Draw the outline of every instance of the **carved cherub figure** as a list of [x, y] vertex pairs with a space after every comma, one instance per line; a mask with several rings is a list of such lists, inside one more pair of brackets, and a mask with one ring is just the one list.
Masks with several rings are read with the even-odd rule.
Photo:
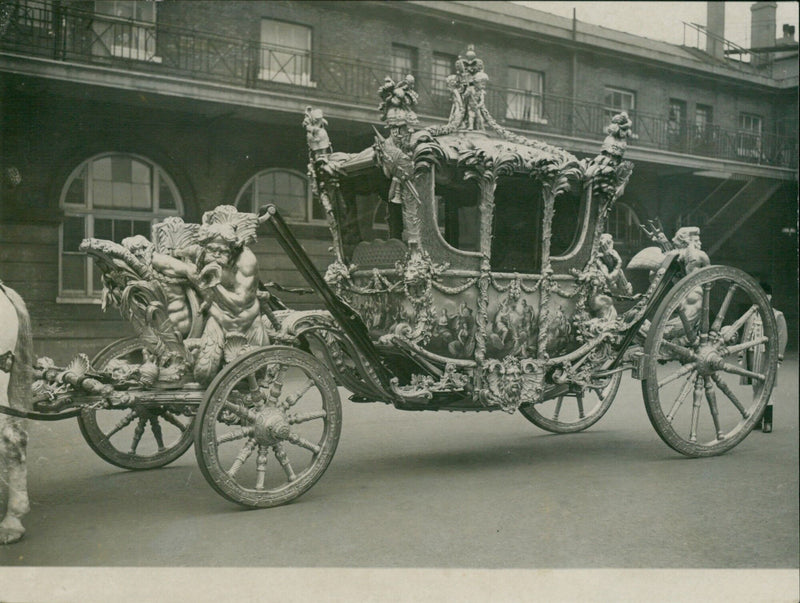
[[606, 278], [609, 289], [612, 294], [623, 295], [630, 295], [632, 292], [632, 285], [628, 282], [623, 270], [623, 263], [619, 254], [614, 248], [614, 243], [613, 238], [609, 233], [605, 233], [600, 236], [599, 243], [599, 255], [598, 253], [599, 266]]
[[467, 110], [467, 125], [470, 130], [483, 130], [484, 119], [482, 113], [485, 106], [485, 95], [489, 77], [485, 72], [481, 71], [474, 75], [471, 82], [466, 88], [464, 95], [466, 100]]
[[313, 152], [330, 152], [331, 148], [331, 143], [326, 130], [328, 123], [320, 109], [314, 109], [310, 106], [306, 106], [305, 114], [303, 125], [306, 129], [307, 141], [309, 149]]

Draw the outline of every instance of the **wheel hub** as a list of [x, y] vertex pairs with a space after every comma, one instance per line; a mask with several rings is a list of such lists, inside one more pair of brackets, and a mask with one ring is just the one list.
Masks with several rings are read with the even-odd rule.
[[696, 369], [700, 375], [705, 376], [711, 375], [722, 368], [724, 361], [716, 346], [712, 345], [701, 345], [696, 354]]
[[268, 407], [258, 412], [255, 418], [253, 426], [254, 431], [253, 436], [260, 445], [269, 445], [288, 437], [290, 432], [290, 426], [282, 412], [274, 407]]

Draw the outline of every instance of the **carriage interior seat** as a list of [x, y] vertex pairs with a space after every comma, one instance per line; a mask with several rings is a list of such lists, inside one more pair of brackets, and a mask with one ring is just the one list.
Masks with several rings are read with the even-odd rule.
[[406, 255], [406, 245], [401, 241], [397, 239], [391, 239], [385, 240], [377, 239], [373, 241], [363, 241], [357, 244], [354, 249], [352, 255], [352, 263], [359, 268], [369, 268], [386, 269], [394, 268], [397, 262], [403, 260]]

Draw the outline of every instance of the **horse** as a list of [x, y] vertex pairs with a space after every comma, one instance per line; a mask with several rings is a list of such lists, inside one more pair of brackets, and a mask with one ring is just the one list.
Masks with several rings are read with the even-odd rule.
[[[18, 294], [0, 281], [0, 405], [25, 411], [32, 409], [33, 342], [30, 317], [24, 302]], [[25, 530], [21, 520], [29, 512], [26, 457], [27, 436], [24, 420], [0, 413], [0, 516], [4, 516], [0, 524], [0, 544], [10, 544], [18, 541], [24, 536]]]

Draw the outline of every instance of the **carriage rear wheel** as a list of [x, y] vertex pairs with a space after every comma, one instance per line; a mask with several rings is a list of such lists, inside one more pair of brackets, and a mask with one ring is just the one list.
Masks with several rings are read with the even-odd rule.
[[223, 369], [209, 386], [199, 411], [195, 428], [196, 452], [199, 467], [210, 485], [225, 498], [247, 507], [271, 507], [289, 502], [307, 491], [323, 474], [333, 457], [341, 431], [341, 404], [336, 384], [329, 370], [312, 355], [292, 347], [272, 346], [245, 354]]
[[764, 292], [750, 276], [737, 269], [724, 266], [709, 266], [693, 272], [680, 281], [669, 293], [655, 314], [644, 346], [642, 390], [649, 419], [661, 438], [673, 449], [687, 456], [700, 457], [719, 455], [731, 449], [745, 438], [761, 415], [771, 395], [777, 369], [778, 347], [777, 330], [772, 309]]
[[597, 388], [586, 388], [583, 393], [562, 395], [536, 404], [529, 404], [520, 406], [519, 410], [524, 417], [541, 429], [555, 433], [575, 433], [586, 429], [598, 422], [604, 415], [612, 404], [620, 385], [621, 373], [616, 373], [597, 382]]
[[[91, 449], [106, 462], [125, 469], [140, 470], [162, 467], [176, 460], [190, 448], [193, 442], [191, 425], [193, 417], [183, 415], [170, 405], [146, 406], [132, 405], [124, 408], [106, 409], [84, 409], [78, 417], [80, 431]], [[144, 344], [137, 338], [133, 337], [116, 341], [97, 354], [91, 365], [101, 371], [111, 360], [118, 359], [135, 364], [142, 364]]]

